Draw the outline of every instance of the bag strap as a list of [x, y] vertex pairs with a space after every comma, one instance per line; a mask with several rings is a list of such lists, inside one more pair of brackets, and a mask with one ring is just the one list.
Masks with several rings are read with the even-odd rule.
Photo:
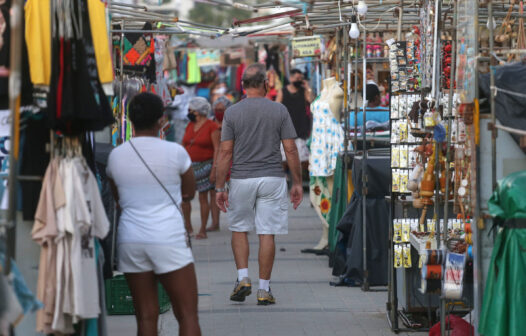
[[[179, 212], [184, 223], [184, 215], [179, 206], [169, 191], [160, 180], [149, 166], [144, 159], [140, 154], [136, 148], [131, 140], [129, 140], [129, 142], [131, 146], [139, 158], [150, 173], [166, 193], [169, 197], [176, 208]], [[190, 236], [190, 234], [185, 230], [186, 234], [185, 235], [187, 246], [192, 249], [192, 244]]]
[[182, 216], [182, 212], [179, 206], [169, 191], [155, 174], [138, 151], [131, 140], [129, 140], [129, 142], [131, 146], [141, 161], [158, 183], [163, 189], [181, 214]]

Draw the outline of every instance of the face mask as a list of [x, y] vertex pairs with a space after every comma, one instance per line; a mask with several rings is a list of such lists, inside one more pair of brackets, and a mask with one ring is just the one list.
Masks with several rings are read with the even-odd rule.
[[222, 87], [217, 89], [212, 92], [217, 95], [222, 95], [226, 94], [227, 90], [227, 88], [226, 87]]
[[191, 122], [195, 122], [196, 120], [196, 115], [192, 113], [188, 113], [187, 116], [187, 117]]
[[301, 88], [303, 84], [303, 81], [296, 81], [292, 83], [296, 88]]
[[214, 111], [215, 117], [215, 118], [218, 122], [222, 122], [223, 120], [225, 111], [223, 110], [216, 110]]

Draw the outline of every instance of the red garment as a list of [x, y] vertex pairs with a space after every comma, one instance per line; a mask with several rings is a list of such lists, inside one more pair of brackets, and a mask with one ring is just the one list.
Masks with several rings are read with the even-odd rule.
[[201, 162], [214, 159], [214, 149], [211, 135], [215, 131], [219, 129], [219, 125], [215, 121], [208, 120], [196, 131], [194, 130], [195, 122], [190, 122], [187, 127], [183, 139], [183, 145], [190, 156], [192, 162]]
[[243, 63], [237, 68], [236, 77], [236, 91], [238, 92], [242, 92], [242, 76], [246, 67], [247, 66]]
[[278, 92], [273, 86], [269, 91], [266, 96], [266, 98], [272, 100], [272, 101], [276, 101], [277, 96]]
[[[474, 327], [467, 322], [461, 318], [455, 315], [449, 315], [446, 319], [446, 329], [448, 334], [452, 336], [467, 336], [474, 335]], [[440, 323], [436, 323], [430, 330], [429, 335], [432, 336], [440, 336], [441, 330]]]

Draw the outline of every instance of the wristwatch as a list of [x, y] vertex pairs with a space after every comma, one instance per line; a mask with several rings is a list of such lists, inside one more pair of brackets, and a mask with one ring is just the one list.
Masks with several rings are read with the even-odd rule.
[[227, 188], [225, 187], [221, 188], [215, 188], [215, 192], [220, 193], [227, 192]]

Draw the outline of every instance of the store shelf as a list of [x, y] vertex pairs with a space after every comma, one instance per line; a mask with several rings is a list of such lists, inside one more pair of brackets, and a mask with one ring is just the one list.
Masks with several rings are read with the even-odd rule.
[[[389, 58], [367, 58], [366, 61], [368, 63], [387, 63], [389, 62]], [[354, 64], [356, 61], [356, 59], [355, 58], [351, 58], [351, 62]], [[358, 61], [360, 63], [364, 62], [363, 61], [363, 58], [359, 58]]]

